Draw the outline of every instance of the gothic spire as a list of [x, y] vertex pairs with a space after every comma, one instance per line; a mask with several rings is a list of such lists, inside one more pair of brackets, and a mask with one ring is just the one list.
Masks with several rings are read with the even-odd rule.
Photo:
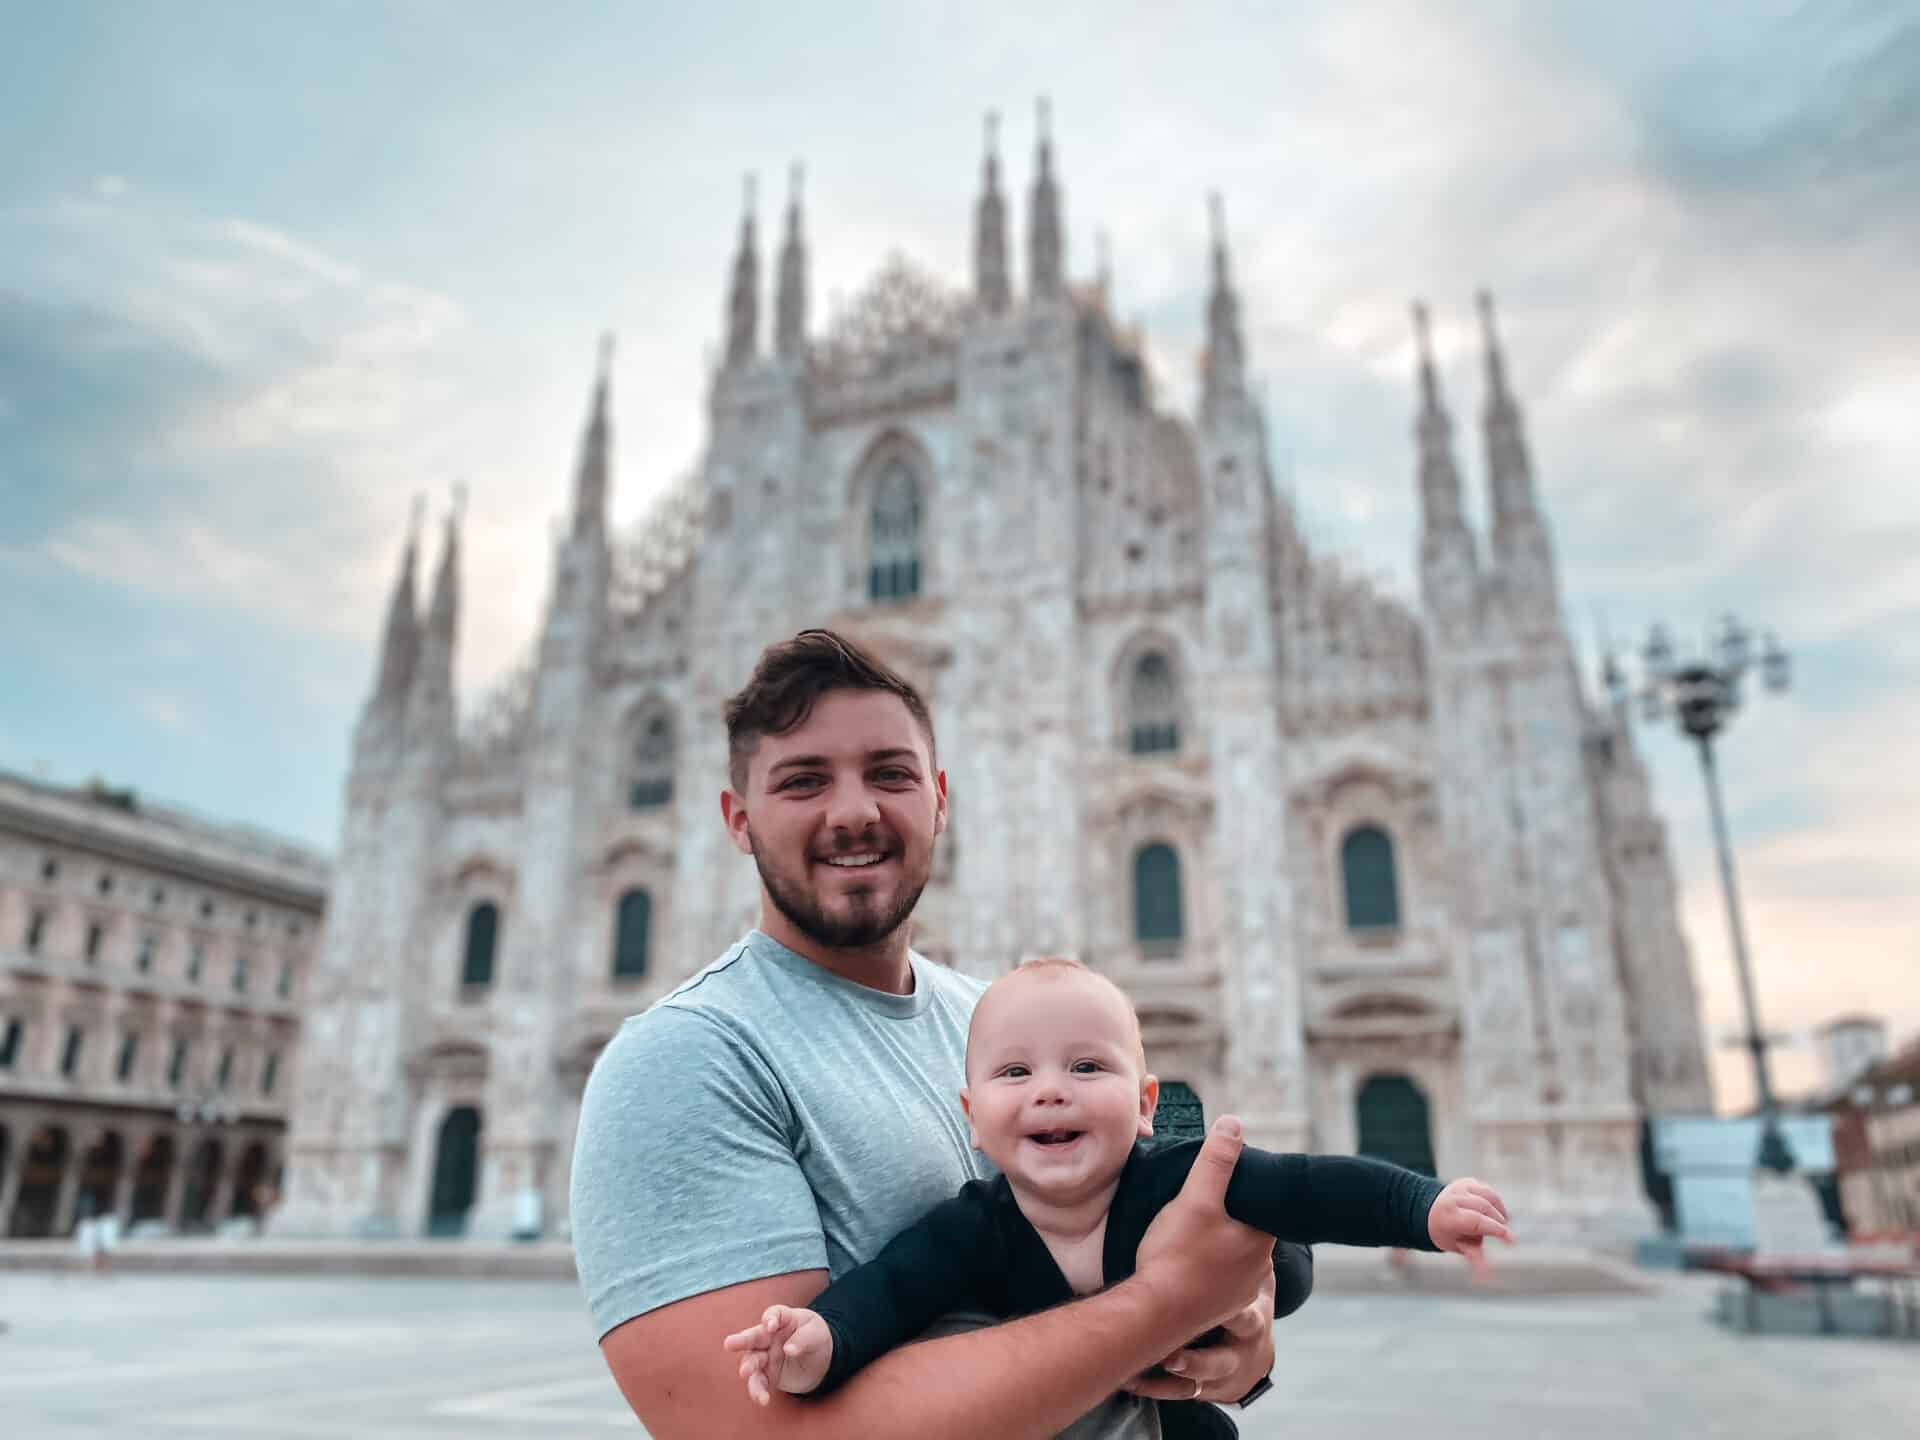
[[729, 368], [749, 363], [756, 357], [758, 344], [758, 264], [754, 209], [755, 197], [754, 176], [748, 175], [745, 181], [745, 206], [741, 224], [739, 245], [733, 268], [727, 313], [728, 331], [726, 362]]
[[418, 538], [424, 500], [416, 495], [400, 569], [391, 594], [382, 646], [375, 702], [391, 701], [404, 695], [411, 682], [419, 652], [419, 626], [416, 608]]
[[458, 605], [459, 528], [465, 501], [465, 485], [455, 485], [454, 499], [446, 520], [443, 545], [427, 621], [426, 638], [430, 646], [444, 645], [450, 653], [456, 626]]
[[1037, 104], [1038, 134], [1035, 179], [1032, 186], [1029, 227], [1029, 294], [1034, 299], [1057, 296], [1063, 292], [1063, 242], [1060, 194], [1053, 174], [1049, 102], [1043, 97]]
[[1510, 392], [1495, 322], [1492, 295], [1484, 289], [1476, 296], [1483, 334], [1487, 387], [1487, 397], [1483, 417], [1489, 479], [1496, 530], [1520, 518], [1533, 516], [1535, 509], [1534, 485], [1520, 408]]
[[1415, 429], [1419, 452], [1419, 480], [1424, 527], [1428, 535], [1464, 527], [1461, 484], [1452, 451], [1452, 422], [1443, 402], [1432, 354], [1428, 311], [1424, 304], [1417, 301], [1412, 304], [1421, 398]]
[[791, 171], [786, 235], [781, 254], [776, 315], [776, 351], [784, 359], [795, 359], [803, 353], [806, 341], [807, 317], [807, 255], [803, 236], [802, 203], [803, 167], [796, 160]]
[[573, 529], [575, 536], [604, 534], [610, 475], [610, 415], [609, 397], [614, 338], [609, 332], [601, 337], [597, 377], [592, 397], [589, 417], [582, 441], [575, 483]]
[[984, 154], [982, 165], [982, 189], [976, 208], [974, 232], [974, 268], [976, 296], [981, 307], [990, 314], [1004, 313], [1010, 305], [1011, 293], [1008, 265], [1005, 204], [1000, 187], [998, 148], [998, 113], [991, 111], [986, 115]]
[[1238, 297], [1232, 285], [1222, 199], [1217, 192], [1209, 197], [1212, 231], [1212, 286], [1208, 306], [1207, 346], [1204, 358], [1202, 416], [1212, 416], [1222, 404], [1245, 397], [1245, 358]]

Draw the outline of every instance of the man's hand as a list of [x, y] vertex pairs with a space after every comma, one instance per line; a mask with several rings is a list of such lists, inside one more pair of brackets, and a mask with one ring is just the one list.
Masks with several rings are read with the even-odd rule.
[[1504, 1203], [1491, 1187], [1469, 1177], [1450, 1182], [1434, 1201], [1427, 1221], [1432, 1243], [1440, 1250], [1459, 1254], [1466, 1259], [1476, 1279], [1483, 1279], [1491, 1272], [1483, 1244], [1488, 1237], [1497, 1236], [1510, 1245], [1514, 1243]]
[[768, 1306], [759, 1324], [727, 1336], [722, 1343], [725, 1350], [742, 1353], [739, 1370], [752, 1399], [761, 1406], [769, 1405], [773, 1388], [794, 1394], [809, 1393], [820, 1385], [829, 1367], [833, 1351], [832, 1332], [823, 1318], [813, 1310], [779, 1305]]
[[1264, 1294], [1270, 1324], [1273, 1286], [1273, 1236], [1228, 1218], [1223, 1200], [1243, 1145], [1239, 1119], [1224, 1115], [1215, 1122], [1179, 1194], [1151, 1223], [1137, 1250], [1136, 1276], [1149, 1285], [1170, 1314], [1192, 1335], [1232, 1321], [1243, 1330], [1249, 1327], [1244, 1312]]
[[1269, 1265], [1257, 1299], [1227, 1321], [1139, 1375], [1125, 1387], [1131, 1393], [1155, 1400], [1198, 1400], [1229, 1404], [1239, 1400], [1274, 1368], [1274, 1278]]

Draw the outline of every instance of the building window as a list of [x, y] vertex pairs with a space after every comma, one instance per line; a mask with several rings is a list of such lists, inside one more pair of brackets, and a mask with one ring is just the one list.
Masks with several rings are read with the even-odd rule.
[[0, 1070], [12, 1069], [20, 1052], [24, 1031], [23, 1022], [17, 1018], [10, 1018], [0, 1033]]
[[1399, 926], [1400, 917], [1393, 847], [1389, 836], [1377, 826], [1367, 825], [1352, 830], [1343, 841], [1341, 855], [1347, 926], [1354, 931], [1389, 929]]
[[282, 961], [276, 984], [276, 995], [283, 1000], [289, 998], [293, 987], [294, 971], [293, 960], [289, 957]]
[[149, 931], [142, 935], [136, 955], [136, 969], [141, 973], [151, 972], [158, 943], [157, 933]]
[[1178, 751], [1179, 745], [1178, 695], [1172, 671], [1165, 655], [1155, 651], [1143, 655], [1134, 668], [1129, 689], [1130, 750], [1136, 755]]
[[249, 955], [243, 953], [235, 957], [232, 985], [235, 993], [244, 994], [248, 988], [251, 960]]
[[251, 930], [256, 927], [258, 917], [256, 911], [252, 910], [248, 910], [245, 914], [244, 919], [244, 925], [246, 929]]
[[155, 887], [150, 894], [150, 906], [155, 909], [159, 909], [164, 903], [166, 896], [165, 888]]
[[235, 1052], [231, 1046], [223, 1050], [217, 1069], [216, 1088], [223, 1092], [229, 1088], [234, 1064]]
[[1174, 952], [1184, 937], [1179, 856], [1171, 846], [1161, 841], [1142, 846], [1134, 857], [1135, 938], [1145, 947], [1165, 953]]
[[209, 898], [202, 898], [199, 909], [200, 916], [204, 919], [211, 919], [214, 913], [214, 902]]
[[189, 1041], [184, 1037], [176, 1037], [168, 1067], [168, 1085], [176, 1090], [181, 1087], [185, 1076], [190, 1050]]
[[35, 909], [30, 916], [24, 939], [24, 947], [29, 954], [38, 954], [43, 943], [48, 919], [48, 913], [42, 909]]
[[499, 909], [492, 901], [475, 904], [468, 913], [461, 984], [465, 987], [483, 987], [490, 984], [493, 977], [499, 925]]
[[65, 1040], [60, 1065], [60, 1072], [63, 1077], [72, 1078], [77, 1071], [84, 1041], [84, 1032], [79, 1025], [70, 1025]]
[[85, 941], [84, 956], [87, 963], [94, 964], [98, 962], [99, 954], [104, 938], [104, 927], [99, 921], [89, 923]]
[[99, 878], [97, 884], [98, 893], [102, 896], [110, 895], [114, 887], [114, 878], [111, 873], [102, 873]]
[[41, 875], [43, 882], [51, 882], [58, 877], [60, 867], [57, 859], [51, 857], [44, 859], [41, 870]]
[[268, 1053], [263, 1070], [261, 1092], [263, 1096], [271, 1096], [275, 1087], [279, 1062], [279, 1052]]
[[207, 955], [205, 942], [196, 940], [191, 945], [186, 975], [187, 982], [196, 984], [201, 980]]
[[139, 1037], [136, 1032], [129, 1032], [124, 1036], [116, 1065], [116, 1074], [120, 1083], [124, 1084], [129, 1082], [132, 1076], [137, 1057]]
[[651, 896], [645, 889], [633, 889], [622, 894], [617, 904], [616, 927], [612, 972], [614, 979], [636, 979], [644, 976], [647, 968], [651, 909]]
[[889, 460], [876, 478], [870, 510], [869, 599], [878, 602], [906, 600], [921, 593], [921, 506], [919, 486], [913, 471], [902, 459]]
[[634, 767], [629, 790], [629, 807], [636, 810], [665, 806], [672, 801], [675, 761], [673, 729], [670, 717], [663, 713], [654, 713], [642, 723], [633, 754]]

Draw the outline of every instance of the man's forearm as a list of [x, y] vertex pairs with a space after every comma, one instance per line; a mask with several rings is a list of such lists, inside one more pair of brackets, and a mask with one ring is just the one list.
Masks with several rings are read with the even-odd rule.
[[1097, 1295], [1003, 1324], [915, 1343], [888, 1353], [825, 1399], [800, 1403], [780, 1433], [795, 1440], [855, 1434], [877, 1440], [974, 1440], [985, 1434], [1007, 1440], [1048, 1440], [1189, 1338], [1190, 1334], [1137, 1276]]

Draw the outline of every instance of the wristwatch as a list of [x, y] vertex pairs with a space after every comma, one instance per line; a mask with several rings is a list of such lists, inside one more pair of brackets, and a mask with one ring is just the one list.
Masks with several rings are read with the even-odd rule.
[[1235, 1403], [1238, 1408], [1245, 1409], [1261, 1398], [1273, 1388], [1273, 1383], [1270, 1374], [1261, 1378], [1250, 1390]]

